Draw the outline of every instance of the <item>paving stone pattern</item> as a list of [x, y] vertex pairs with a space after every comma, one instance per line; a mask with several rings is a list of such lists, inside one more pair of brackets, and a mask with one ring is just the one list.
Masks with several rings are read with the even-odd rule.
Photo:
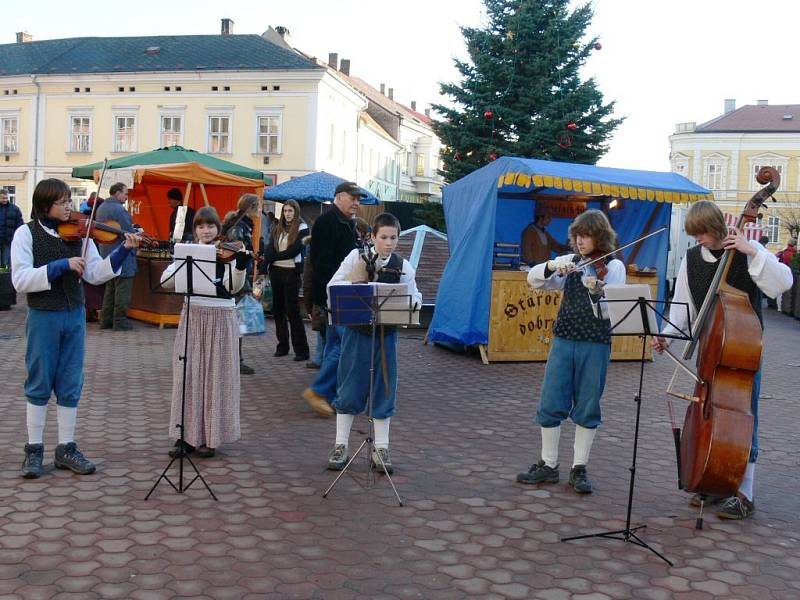
[[[392, 421], [391, 442], [396, 484], [406, 504], [399, 508], [385, 479], [378, 476], [375, 487], [363, 488], [365, 462], [344, 478], [326, 500], [320, 496], [333, 477], [323, 469], [334, 439], [334, 420], [314, 416], [299, 395], [315, 373], [288, 357], [274, 358], [274, 334], [245, 340], [246, 359], [258, 372], [242, 378], [242, 440], [197, 463], [220, 500], [216, 503], [198, 483], [181, 496], [163, 482], [148, 502], [143, 498], [167, 463], [172, 331], [140, 324], [130, 333], [105, 332], [89, 324], [84, 394], [79, 410], [77, 439], [83, 451], [98, 463], [98, 473], [84, 477], [53, 469], [52, 456], [58, 435], [52, 402], [46, 432], [46, 474], [31, 482], [17, 477], [26, 438], [24, 399], [24, 305], [0, 314], [0, 441], [6, 453], [0, 475], [0, 599], [148, 599], [186, 598], [243, 599], [409, 599], [506, 598], [556, 600], [757, 598], [761, 600], [800, 598], [800, 532], [797, 487], [798, 454], [797, 403], [800, 386], [799, 322], [768, 310], [762, 410], [762, 448], [756, 487], [757, 514], [745, 522], [722, 522], [708, 513], [704, 531], [694, 530], [695, 512], [676, 488], [674, 448], [663, 393], [673, 368], [662, 358], [646, 367], [633, 524], [647, 523], [641, 538], [674, 561], [672, 569], [647, 550], [623, 542], [594, 539], [561, 544], [559, 537], [622, 527], [625, 520], [638, 364], [616, 362], [610, 367], [602, 425], [588, 470], [597, 485], [594, 495], [577, 496], [566, 484], [572, 453], [573, 426], [565, 426], [561, 442], [561, 483], [537, 488], [515, 484], [514, 476], [538, 459], [538, 433], [531, 421], [540, 388], [544, 364], [481, 364], [477, 358], [422, 344], [422, 333], [405, 334], [400, 342], [399, 413]], [[361, 417], [354, 426], [351, 448], [362, 440], [367, 426]]]

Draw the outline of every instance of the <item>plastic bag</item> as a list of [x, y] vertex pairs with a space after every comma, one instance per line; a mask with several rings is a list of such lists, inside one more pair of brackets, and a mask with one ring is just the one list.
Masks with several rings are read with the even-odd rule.
[[265, 319], [261, 303], [248, 293], [240, 299], [236, 306], [236, 311], [240, 335], [245, 336], [263, 335], [265, 332]]

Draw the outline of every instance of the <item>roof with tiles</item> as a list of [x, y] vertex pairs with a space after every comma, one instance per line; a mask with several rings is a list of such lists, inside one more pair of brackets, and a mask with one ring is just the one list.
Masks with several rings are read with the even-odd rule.
[[298, 54], [269, 42], [258, 35], [190, 35], [186, 36], [103, 37], [89, 37], [38, 41], [0, 45], [0, 76], [32, 74], [110, 73], [123, 72], [226, 71], [296, 70], [324, 68]]
[[761, 104], [757, 105], [746, 105], [699, 125], [694, 130], [698, 133], [747, 132], [800, 132], [800, 105], [791, 104], [775, 105]]
[[405, 118], [414, 120], [430, 128], [431, 119], [425, 115], [417, 112], [390, 98], [360, 78], [345, 74], [337, 70], [337, 74], [348, 82], [360, 92], [365, 95], [370, 102], [373, 102], [392, 112], [398, 113]]
[[410, 260], [416, 239], [423, 229], [427, 229], [416, 269], [416, 280], [417, 286], [422, 295], [424, 304], [435, 304], [442, 274], [449, 257], [449, 249], [447, 239], [438, 236], [445, 234], [435, 235], [434, 231], [420, 226], [403, 232], [398, 241], [397, 252], [406, 259]]

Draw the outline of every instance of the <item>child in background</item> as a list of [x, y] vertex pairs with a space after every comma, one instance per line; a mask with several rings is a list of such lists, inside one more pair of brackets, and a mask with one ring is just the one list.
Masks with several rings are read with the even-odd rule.
[[[396, 408], [397, 374], [397, 327], [380, 325], [382, 331], [376, 335], [374, 348], [371, 332], [359, 327], [347, 328], [342, 338], [341, 354], [337, 374], [338, 384], [336, 398], [332, 405], [336, 412], [336, 438], [334, 448], [329, 457], [328, 469], [341, 471], [348, 462], [349, 435], [355, 416], [366, 411], [370, 386], [370, 363], [374, 358], [373, 401], [374, 437], [375, 449], [371, 458], [373, 468], [393, 472], [393, 467], [389, 453], [389, 425]], [[362, 250], [355, 249], [350, 252], [328, 284], [363, 283], [367, 280], [385, 283], [406, 283], [413, 307], [418, 310], [422, 303], [421, 293], [417, 290], [414, 270], [406, 260], [394, 253], [399, 238], [400, 224], [394, 214], [382, 213], [375, 217], [371, 237], [377, 257], [374, 263], [374, 272], [364, 277], [364, 263]]]

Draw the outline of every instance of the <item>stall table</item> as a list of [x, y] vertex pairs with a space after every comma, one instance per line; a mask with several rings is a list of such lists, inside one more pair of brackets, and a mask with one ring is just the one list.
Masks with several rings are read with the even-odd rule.
[[[552, 340], [552, 327], [560, 306], [562, 292], [558, 290], [531, 289], [527, 283], [527, 272], [506, 270], [492, 271], [492, 289], [488, 347], [480, 346], [483, 363], [513, 361], [546, 361]], [[635, 336], [619, 336], [612, 339], [612, 360], [640, 360], [642, 353], [640, 337]], [[626, 280], [627, 284], [644, 283], [650, 284], [652, 297], [657, 298], [657, 274], [628, 273]], [[646, 359], [652, 360], [652, 353], [649, 344], [646, 351]]]
[[137, 271], [134, 281], [131, 301], [128, 311], [128, 316], [134, 319], [158, 325], [161, 329], [166, 325], [177, 326], [184, 301], [183, 296], [151, 291], [158, 288], [161, 275], [172, 262], [171, 259], [148, 258], [137, 256]]

